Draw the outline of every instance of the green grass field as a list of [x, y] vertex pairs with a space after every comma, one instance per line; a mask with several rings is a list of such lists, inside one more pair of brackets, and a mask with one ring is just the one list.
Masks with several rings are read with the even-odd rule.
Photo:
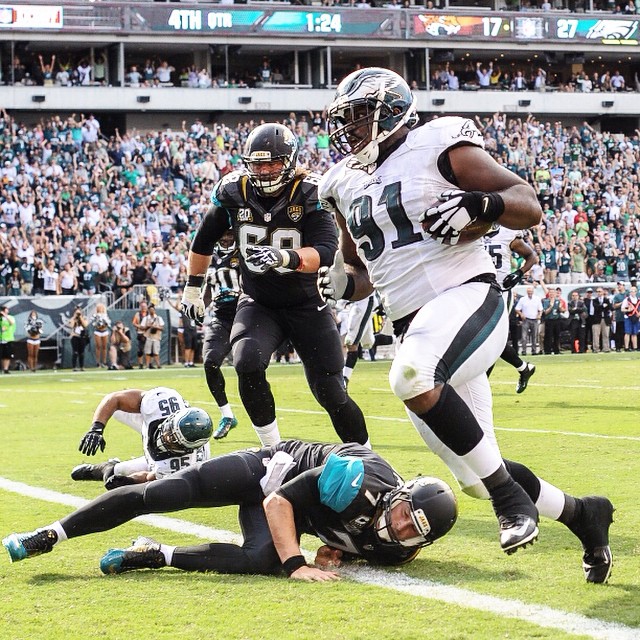
[[[537, 371], [524, 395], [515, 395], [516, 371], [499, 362], [491, 378], [498, 436], [504, 456], [524, 462], [545, 479], [576, 495], [607, 494], [617, 507], [611, 541], [615, 565], [608, 585], [588, 585], [582, 577], [580, 543], [560, 524], [542, 520], [539, 542], [509, 558], [499, 550], [496, 521], [489, 503], [468, 498], [456, 488], [461, 516], [452, 532], [399, 571], [356, 572], [338, 583], [306, 584], [278, 578], [191, 574], [169, 569], [103, 577], [97, 566], [107, 548], [127, 546], [139, 533], [173, 544], [200, 543], [197, 537], [135, 522], [109, 532], [71, 540], [42, 557], [11, 565], [3, 549], [0, 559], [0, 640], [97, 638], [111, 640], [147, 637], [157, 640], [184, 638], [241, 639], [361, 638], [396, 639], [640, 638], [640, 502], [636, 496], [640, 430], [638, 426], [639, 359], [635, 353], [537, 357]], [[208, 409], [217, 423], [218, 413], [207, 390], [202, 369], [167, 368], [157, 371], [16, 374], [2, 377], [0, 387], [0, 536], [44, 526], [70, 512], [71, 506], [20, 494], [10, 489], [8, 481], [88, 499], [102, 491], [100, 483], [73, 483], [68, 472], [84, 458], [77, 451], [78, 441], [90, 424], [93, 410], [102, 395], [115, 389], [175, 386], [191, 403]], [[439, 459], [427, 450], [387, 386], [388, 362], [360, 362], [348, 390], [365, 412], [373, 445], [406, 479], [419, 473], [439, 476], [453, 485], [452, 477]], [[281, 435], [309, 440], [336, 441], [330, 423], [309, 392], [300, 365], [273, 365], [268, 372], [276, 398]], [[241, 423], [224, 441], [211, 441], [214, 455], [258, 444], [240, 403], [233, 371], [225, 368], [229, 395]], [[114, 421], [106, 429], [107, 448], [101, 459], [140, 455], [140, 443], [135, 432]], [[182, 511], [172, 516], [220, 530], [238, 531], [235, 509]], [[310, 551], [318, 547], [318, 540], [304, 536], [303, 547]]]

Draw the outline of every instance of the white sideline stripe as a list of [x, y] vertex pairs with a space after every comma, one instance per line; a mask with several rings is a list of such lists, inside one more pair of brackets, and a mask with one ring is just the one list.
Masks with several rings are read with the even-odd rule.
[[[599, 640], [638, 640], [640, 628], [633, 628], [618, 623], [608, 622], [550, 608], [545, 606], [480, 594], [469, 590], [418, 579], [396, 572], [388, 572], [367, 567], [343, 567], [341, 573], [357, 582], [407, 593], [412, 596], [435, 600], [500, 616], [528, 622], [539, 626], [590, 637]], [[148, 515], [135, 518], [138, 522], [179, 533], [222, 542], [241, 544], [242, 537], [229, 531], [219, 530], [176, 518], [156, 515]], [[90, 501], [79, 497], [29, 485], [0, 477], [0, 489], [28, 497], [79, 508]], [[313, 558], [313, 554], [305, 551], [308, 560]]]
[[377, 585], [416, 596], [483, 611], [507, 618], [513, 618], [540, 626], [598, 639], [615, 640], [638, 640], [640, 628], [634, 628], [616, 623], [608, 622], [550, 608], [543, 605], [529, 604], [516, 600], [499, 598], [494, 596], [479, 594], [469, 590], [440, 584], [432, 581], [416, 579], [396, 572], [390, 573], [368, 567], [345, 568], [340, 571], [356, 581], [370, 585]]

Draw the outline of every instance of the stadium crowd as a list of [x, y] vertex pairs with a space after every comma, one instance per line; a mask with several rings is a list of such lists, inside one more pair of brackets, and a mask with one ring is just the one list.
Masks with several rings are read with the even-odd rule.
[[[439, 65], [436, 58], [432, 61], [429, 88], [435, 90], [468, 90], [594, 92], [640, 91], [640, 80], [631, 67], [609, 68], [601, 61], [586, 62], [579, 69], [576, 65], [552, 61], [547, 64], [546, 59], [535, 55], [528, 61], [512, 61], [499, 57], [474, 61], [465, 57]], [[163, 58], [128, 59], [126, 63], [125, 86], [136, 88], [162, 88], [179, 87], [204, 89], [261, 87], [295, 83], [285, 58], [272, 61], [267, 55], [255, 67], [251, 66], [230, 70], [215, 63], [206, 66], [186, 65]], [[28, 51], [20, 51], [2, 71], [2, 81], [9, 85], [73, 87], [80, 86], [108, 86], [108, 61], [105, 53], [99, 53], [92, 59], [83, 54], [74, 59], [67, 57], [63, 59], [55, 54], [45, 56]], [[412, 89], [419, 90], [427, 87], [415, 80], [411, 84]]]
[[[248, 134], [257, 123], [249, 120], [233, 128], [222, 123], [184, 122], [181, 131], [118, 132], [109, 137], [102, 134], [98, 119], [91, 115], [53, 116], [30, 126], [3, 110], [0, 123], [0, 295], [92, 294], [111, 290], [117, 299], [134, 285], [151, 284], [177, 292], [186, 282], [186, 261], [191, 238], [208, 206], [210, 189], [220, 177], [242, 165], [241, 152]], [[475, 119], [484, 136], [486, 149], [501, 163], [534, 185], [545, 214], [541, 225], [526, 232], [526, 239], [540, 256], [540, 265], [527, 274], [527, 281], [564, 284], [606, 281], [636, 282], [640, 253], [640, 209], [639, 176], [640, 131], [631, 136], [597, 131], [586, 122], [576, 126], [540, 121], [536, 117], [514, 118], [498, 113]], [[338, 159], [330, 145], [324, 116], [319, 113], [291, 114], [282, 121], [296, 133], [301, 145], [300, 165], [322, 173]]]

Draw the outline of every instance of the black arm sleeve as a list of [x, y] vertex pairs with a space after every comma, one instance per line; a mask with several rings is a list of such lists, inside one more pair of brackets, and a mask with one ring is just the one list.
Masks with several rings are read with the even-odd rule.
[[305, 228], [304, 245], [312, 247], [316, 249], [320, 256], [320, 266], [331, 266], [338, 247], [338, 237], [336, 224], [330, 212], [320, 209], [310, 215]]
[[231, 226], [229, 216], [226, 210], [215, 205], [211, 205], [204, 217], [196, 233], [192, 243], [191, 250], [195, 253], [208, 256], [212, 255], [216, 243]]

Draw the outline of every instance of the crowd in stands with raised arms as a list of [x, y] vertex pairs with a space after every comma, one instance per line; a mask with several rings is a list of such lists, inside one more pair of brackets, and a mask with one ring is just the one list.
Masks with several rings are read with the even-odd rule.
[[[242, 164], [241, 153], [248, 134], [259, 122], [249, 121], [232, 128], [221, 123], [184, 122], [179, 130], [140, 132], [134, 130], [103, 136], [99, 120], [90, 114], [49, 117], [30, 125], [2, 110], [0, 118], [0, 295], [29, 295], [90, 294], [113, 290], [116, 299], [136, 285], [151, 284], [179, 292], [187, 281], [186, 262], [191, 239], [208, 206], [211, 188], [221, 176]], [[497, 113], [476, 119], [487, 148], [497, 161], [533, 185], [545, 213], [540, 225], [527, 231], [524, 237], [540, 256], [540, 264], [527, 275], [527, 282], [543, 281], [548, 285], [624, 281], [627, 293], [637, 279], [640, 256], [640, 132], [628, 135], [599, 132], [586, 122], [573, 126], [541, 121], [532, 115], [516, 119]], [[322, 113], [291, 114], [281, 121], [298, 136], [300, 146], [299, 165], [323, 173], [339, 159], [328, 143], [326, 121]], [[629, 347], [634, 346], [634, 324], [630, 330]]]

